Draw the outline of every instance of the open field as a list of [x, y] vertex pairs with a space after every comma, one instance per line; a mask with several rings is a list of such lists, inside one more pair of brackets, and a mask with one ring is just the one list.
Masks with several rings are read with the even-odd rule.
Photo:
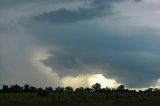
[[0, 106], [160, 106], [160, 94], [155, 94], [147, 93], [143, 94], [135, 93], [136, 94], [130, 93], [109, 93], [111, 94], [99, 93], [88, 94], [80, 93], [51, 93], [47, 95], [49, 96], [40, 96], [35, 93], [3, 93], [5, 94], [0, 94]]

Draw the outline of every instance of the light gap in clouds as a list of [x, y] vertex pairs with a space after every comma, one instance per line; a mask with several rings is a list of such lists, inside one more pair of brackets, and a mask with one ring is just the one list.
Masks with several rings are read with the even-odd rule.
[[79, 75], [75, 77], [69, 76], [62, 78], [62, 85], [66, 87], [67, 86], [72, 86], [73, 88], [84, 87], [93, 87], [91, 86], [97, 83], [101, 84], [101, 87], [104, 88], [108, 87], [111, 88], [115, 88], [119, 86], [121, 84], [119, 83], [115, 80], [113, 79], [109, 79], [105, 77], [101, 74], [93, 74], [89, 75], [90, 74], [86, 75]]

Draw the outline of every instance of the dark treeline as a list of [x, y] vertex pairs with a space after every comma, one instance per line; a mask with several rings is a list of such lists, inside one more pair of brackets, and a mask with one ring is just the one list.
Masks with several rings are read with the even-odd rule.
[[91, 88], [87, 87], [87, 88], [80, 87], [75, 89], [75, 90], [71, 87], [67, 86], [69, 87], [57, 87], [53, 89], [52, 87], [47, 87], [44, 89], [40, 87], [41, 88], [37, 88], [33, 86], [31, 86], [27, 84], [22, 87], [22, 86], [16, 84], [14, 85], [9, 86], [7, 85], [3, 85], [2, 89], [0, 89], [0, 93], [38, 93], [43, 95], [49, 93], [160, 93], [160, 89], [156, 88], [149, 88], [145, 90], [141, 91], [143, 90], [135, 91], [137, 90], [132, 90], [125, 88], [125, 86], [124, 85], [120, 85], [120, 86], [114, 89], [108, 88], [109, 87], [103, 88], [100, 87], [102, 86], [98, 83], [97, 83], [93, 85], [92, 86]]

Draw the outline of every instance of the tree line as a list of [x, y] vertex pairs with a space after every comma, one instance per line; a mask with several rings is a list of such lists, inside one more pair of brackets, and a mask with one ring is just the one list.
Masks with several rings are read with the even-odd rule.
[[54, 93], [52, 92], [57, 93], [160, 93], [160, 89], [156, 88], [149, 88], [142, 91], [143, 90], [136, 91], [138, 90], [133, 90], [125, 88], [125, 86], [123, 85], [117, 86], [119, 87], [112, 89], [114, 88], [107, 88], [109, 87], [103, 88], [100, 87], [102, 86], [98, 83], [97, 83], [93, 85], [92, 86], [91, 88], [87, 87], [86, 88], [82, 87], [81, 87], [74, 89], [71, 87], [70, 86], [66, 87], [57, 87], [53, 89], [52, 87], [47, 87], [44, 89], [40, 87], [41, 88], [39, 88], [32, 86], [31, 86], [27, 84], [23, 86], [21, 86], [17, 84], [9, 86], [7, 85], [3, 85], [2, 89], [0, 89], [0, 93], [38, 93], [44, 95], [42, 94], [50, 93]]

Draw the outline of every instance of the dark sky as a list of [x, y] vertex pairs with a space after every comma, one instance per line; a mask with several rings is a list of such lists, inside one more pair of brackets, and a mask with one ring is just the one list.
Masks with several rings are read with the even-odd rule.
[[[68, 84], [72, 86], [89, 86], [91, 82], [90, 79], [95, 76], [103, 82], [102, 80], [109, 81], [111, 80], [112, 85], [123, 84], [130, 88], [159, 87], [160, 69], [160, 25], [159, 17], [160, 18], [160, 0], [44, 0], [0, 0], [0, 84], [23, 84], [27, 83], [38, 86], [64, 86]], [[96, 81], [96, 79], [92, 78]], [[68, 81], [72, 80], [72, 82]]]

